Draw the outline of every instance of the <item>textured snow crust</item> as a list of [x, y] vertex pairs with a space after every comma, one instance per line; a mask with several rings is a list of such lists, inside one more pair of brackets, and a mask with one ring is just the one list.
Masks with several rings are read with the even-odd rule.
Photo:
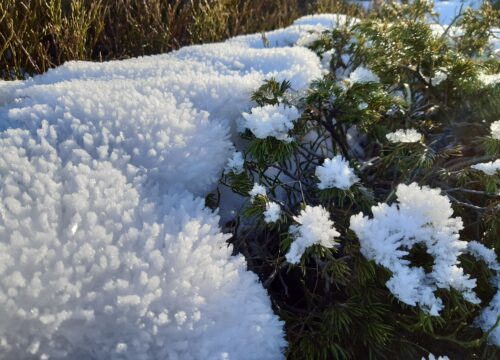
[[[266, 79], [289, 80], [294, 90], [300, 91], [321, 74], [320, 60], [313, 52], [301, 47], [253, 48], [243, 40], [189, 47], [170, 54], [103, 63], [71, 62], [27, 81], [0, 82], [0, 341], [0, 353], [8, 358], [25, 359], [281, 359], [285, 345], [282, 323], [272, 311], [270, 302], [256, 275], [246, 270], [246, 264], [242, 256], [231, 256], [232, 251], [219, 227], [219, 217], [204, 207], [203, 198], [213, 188], [234, 150], [231, 140], [237, 118], [252, 107], [249, 96]], [[275, 221], [278, 213], [274, 207], [269, 215]]]

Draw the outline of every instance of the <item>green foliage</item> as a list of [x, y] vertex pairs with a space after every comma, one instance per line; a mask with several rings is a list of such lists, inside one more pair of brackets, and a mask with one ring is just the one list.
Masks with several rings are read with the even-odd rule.
[[[446, 305], [440, 316], [431, 316], [418, 308], [406, 305], [395, 298], [385, 285], [391, 274], [385, 269], [367, 260], [360, 251], [359, 241], [349, 227], [350, 215], [370, 212], [370, 207], [379, 202], [393, 202], [397, 184], [414, 182], [441, 189], [451, 200], [455, 214], [463, 219], [466, 228], [460, 234], [463, 241], [477, 240], [500, 253], [500, 198], [498, 193], [500, 177], [472, 169], [470, 165], [493, 160], [500, 155], [499, 141], [490, 135], [490, 124], [500, 118], [499, 84], [484, 84], [483, 75], [500, 72], [500, 62], [491, 56], [486, 39], [488, 30], [500, 19], [498, 11], [487, 5], [476, 11], [468, 11], [455, 19], [465, 30], [459, 37], [451, 28], [437, 34], [425, 20], [431, 15], [431, 5], [424, 0], [410, 3], [390, 3], [357, 24], [326, 31], [309, 47], [321, 57], [332, 55], [329, 74], [312, 83], [306, 94], [296, 94], [287, 82], [268, 81], [253, 93], [252, 99], [257, 105], [284, 104], [296, 106], [303, 111], [289, 135], [294, 139], [289, 143], [272, 138], [258, 139], [247, 129], [242, 138], [247, 141], [244, 151], [245, 171], [237, 176], [245, 179], [245, 186], [238, 185], [233, 174], [225, 174], [222, 180], [240, 194], [247, 195], [254, 182], [265, 186], [269, 193], [247, 202], [242, 213], [247, 225], [239, 228], [235, 235], [235, 249], [246, 255], [252, 269], [261, 276], [277, 310], [286, 323], [289, 359], [417, 359], [431, 352], [457, 358], [495, 358], [500, 356], [499, 349], [487, 344], [488, 331], [483, 332], [474, 325], [474, 320], [496, 292], [489, 281], [495, 275], [482, 263], [467, 255], [462, 255], [460, 266], [477, 281], [481, 305], [469, 304], [457, 291], [439, 289], [438, 294]], [[294, 239], [288, 230], [306, 204], [326, 208], [339, 233], [337, 246], [330, 248], [315, 245], [308, 248], [297, 265], [286, 263], [285, 255]], [[327, 159], [341, 154], [354, 170], [360, 181], [347, 189], [319, 189], [315, 169]], [[430, 271], [435, 263], [423, 246], [414, 246], [407, 257], [411, 264]], [[386, 133], [402, 128], [415, 128], [422, 136], [419, 142], [393, 143], [386, 138]], [[348, 74], [360, 66], [371, 69], [381, 81], [348, 81]], [[263, 212], [270, 201], [280, 204], [282, 215], [278, 222], [270, 224], [264, 222]]]

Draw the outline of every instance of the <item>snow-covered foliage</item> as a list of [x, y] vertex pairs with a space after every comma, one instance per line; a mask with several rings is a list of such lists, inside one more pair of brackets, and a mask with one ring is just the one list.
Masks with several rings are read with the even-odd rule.
[[430, 353], [428, 357], [429, 358], [422, 357], [422, 360], [450, 360], [448, 356], [439, 356], [437, 357], [431, 353]]
[[243, 154], [239, 151], [235, 151], [232, 156], [228, 161], [225, 170], [228, 172], [232, 172], [236, 174], [240, 174], [243, 170], [244, 162]]
[[273, 137], [279, 140], [289, 142], [293, 140], [288, 133], [294, 126], [294, 121], [298, 119], [300, 114], [296, 107], [280, 104], [276, 105], [267, 105], [260, 107], [256, 107], [252, 108], [250, 113], [241, 113], [244, 119], [243, 126], [251, 131], [257, 138], [264, 139], [268, 137]]
[[386, 138], [391, 142], [396, 143], [400, 142], [403, 143], [411, 143], [418, 142], [420, 141], [422, 136], [417, 130], [413, 129], [399, 129], [394, 132], [393, 132], [386, 134]]
[[267, 223], [273, 223], [279, 220], [281, 213], [281, 208], [279, 204], [275, 202], [269, 201], [266, 204], [266, 209], [263, 214], [264, 216], [264, 221]]
[[439, 85], [441, 83], [447, 79], [448, 75], [444, 72], [440, 70], [438, 70], [430, 80], [431, 84], [435, 86]]
[[490, 128], [491, 132], [491, 136], [493, 139], [500, 140], [500, 120], [498, 120], [492, 123], [491, 122]]
[[360, 66], [350, 73], [347, 79], [346, 79], [349, 83], [354, 84], [358, 83], [362, 84], [370, 82], [378, 82], [380, 81], [379, 77], [370, 70], [362, 66]]
[[349, 164], [340, 154], [330, 159], [325, 159], [324, 163], [316, 168], [316, 175], [320, 181], [317, 188], [321, 189], [336, 188], [343, 190], [347, 190], [355, 183], [359, 181], [359, 179], [355, 174], [353, 170], [349, 165]]
[[500, 159], [496, 159], [498, 160], [488, 162], [475, 164], [470, 167], [474, 169], [481, 171], [486, 174], [492, 176], [496, 174], [500, 169]]
[[[440, 190], [419, 186], [415, 183], [409, 185], [399, 185], [396, 192], [398, 202], [389, 206], [383, 203], [372, 207], [373, 218], [369, 219], [361, 213], [351, 217], [351, 228], [360, 240], [362, 254], [389, 269], [393, 273], [386, 285], [397, 298], [406, 304], [419, 306], [432, 315], [438, 315], [443, 306], [441, 299], [437, 298], [434, 293], [439, 288], [453, 288], [461, 292], [466, 300], [475, 303], [479, 302], [473, 290], [477, 282], [465, 274], [462, 268], [458, 266], [458, 257], [466, 249], [467, 243], [460, 240], [458, 232], [463, 228], [462, 219], [452, 217], [453, 213], [450, 202], [447, 197], [440, 195]], [[411, 266], [410, 260], [404, 259], [415, 245], [423, 245], [434, 260], [431, 271], [427, 273], [423, 267]]]
[[486, 74], [482, 73], [479, 77], [480, 81], [486, 86], [491, 86], [499, 83], [500, 81], [500, 74]]
[[286, 256], [287, 261], [294, 264], [299, 263], [302, 256], [306, 249], [311, 246], [317, 244], [327, 248], [333, 248], [336, 244], [335, 238], [340, 235], [334, 226], [334, 222], [330, 220], [328, 211], [323, 206], [311, 206], [307, 205], [298, 216], [294, 216], [294, 221], [299, 224], [290, 227], [289, 231], [293, 241]]
[[[476, 320], [478, 324], [485, 333], [491, 330], [493, 326], [499, 322], [500, 312], [500, 264], [498, 263], [495, 251], [476, 241], [470, 241], [468, 244], [468, 252], [474, 255], [478, 260], [482, 260], [496, 275], [492, 280], [494, 286], [496, 287], [497, 291], [490, 303], [482, 310], [480, 315]], [[497, 346], [500, 346], [500, 327], [497, 326], [490, 334], [488, 338], [489, 342]]]
[[265, 197], [267, 196], [267, 192], [266, 187], [257, 183], [254, 183], [254, 185], [250, 192], [249, 193], [250, 196], [252, 201], [258, 196], [262, 196]]

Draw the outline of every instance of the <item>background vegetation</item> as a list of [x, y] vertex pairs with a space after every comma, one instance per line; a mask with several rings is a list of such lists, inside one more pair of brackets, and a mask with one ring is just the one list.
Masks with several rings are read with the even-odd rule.
[[265, 31], [288, 25], [301, 15], [317, 12], [336, 12], [360, 15], [361, 9], [342, 0], [180, 0], [1, 0], [0, 5], [0, 79], [20, 79], [32, 74], [41, 73], [68, 60], [86, 60], [99, 61], [126, 58], [167, 52], [185, 45], [218, 41], [235, 35]]

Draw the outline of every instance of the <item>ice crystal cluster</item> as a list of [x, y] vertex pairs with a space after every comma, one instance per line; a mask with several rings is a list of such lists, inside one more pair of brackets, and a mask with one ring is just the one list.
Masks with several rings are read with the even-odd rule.
[[444, 72], [440, 70], [438, 70], [430, 80], [432, 85], [436, 86], [438, 85], [447, 79], [448, 75]]
[[267, 191], [265, 187], [264, 186], [257, 183], [254, 183], [254, 185], [249, 194], [252, 201], [258, 196], [261, 196], [266, 197], [267, 195]]
[[235, 174], [239, 174], [243, 172], [244, 162], [243, 154], [239, 151], [235, 151], [232, 156], [228, 161], [225, 170], [228, 172], [232, 172]]
[[386, 134], [386, 137], [390, 142], [395, 143], [413, 143], [418, 142], [420, 141], [422, 136], [417, 130], [413, 129], [399, 129], [394, 132], [393, 132]]
[[292, 225], [289, 230], [293, 240], [289, 250], [286, 256], [287, 261], [294, 264], [299, 263], [302, 256], [306, 249], [313, 245], [317, 244], [329, 248], [335, 247], [336, 243], [335, 238], [341, 235], [335, 229], [333, 221], [330, 220], [329, 212], [323, 206], [311, 206], [307, 205], [298, 216], [294, 216], [294, 220], [299, 225]]
[[264, 216], [264, 221], [267, 223], [273, 223], [279, 220], [281, 213], [281, 208], [279, 204], [275, 202], [270, 201], [266, 203], [266, 209], [263, 214]]
[[349, 83], [354, 84], [358, 83], [362, 84], [370, 82], [380, 82], [380, 81], [379, 77], [370, 70], [362, 66], [360, 66], [350, 73], [347, 79], [346, 79]]
[[498, 120], [494, 122], [490, 124], [491, 136], [494, 139], [500, 140], [500, 120]]
[[422, 357], [422, 360], [450, 360], [448, 356], [437, 356], [437, 358], [434, 354], [430, 353], [428, 357], [428, 359], [427, 359], [424, 357]]
[[[320, 60], [306, 48], [254, 48], [244, 39], [222, 43], [188, 47], [170, 54], [103, 63], [71, 62], [27, 81], [0, 83], [0, 353], [7, 359], [47, 358], [54, 359], [281, 359], [284, 345], [283, 325], [273, 313], [270, 302], [256, 275], [247, 271], [244, 258], [231, 255], [232, 251], [218, 225], [218, 216], [205, 208], [201, 197], [213, 189], [225, 166], [233, 172], [241, 172], [242, 158], [234, 150], [230, 137], [236, 120], [250, 105], [250, 93], [267, 78], [290, 79], [293, 88], [300, 91], [321, 74]], [[276, 206], [269, 205], [269, 219], [276, 219]], [[291, 119], [296, 113], [289, 107], [284, 113]]]
[[241, 113], [244, 119], [243, 126], [251, 131], [257, 138], [264, 139], [268, 137], [273, 137], [281, 141], [291, 142], [292, 140], [288, 133], [294, 127], [294, 123], [300, 116], [300, 114], [296, 107], [283, 104], [278, 104], [274, 105], [267, 105], [260, 107], [256, 107], [252, 108], [250, 113]]
[[492, 176], [496, 174], [500, 169], [500, 159], [496, 159], [498, 160], [493, 161], [475, 164], [470, 167], [472, 168], [481, 171], [486, 174]]
[[[373, 219], [366, 217], [362, 213], [352, 216], [350, 226], [359, 238], [363, 255], [390, 270], [393, 274], [386, 284], [390, 291], [401, 301], [409, 305], [417, 305], [432, 315], [438, 315], [443, 306], [442, 301], [433, 293], [439, 288], [448, 289], [452, 288], [462, 293], [465, 299], [473, 303], [479, 302], [473, 290], [477, 282], [464, 273], [463, 269], [458, 266], [458, 256], [463, 253], [467, 246], [466, 242], [459, 240], [459, 232], [463, 227], [461, 218], [452, 218], [453, 212], [450, 202], [447, 197], [440, 195], [439, 189], [420, 187], [415, 183], [408, 185], [399, 185], [396, 192], [397, 203], [390, 205], [383, 203], [372, 207]], [[427, 253], [433, 257], [432, 271], [428, 273], [422, 267], [414, 266], [405, 258], [413, 247], [419, 244], [425, 246]]]
[[317, 188], [322, 189], [337, 188], [343, 190], [347, 190], [355, 183], [359, 181], [359, 179], [355, 174], [353, 170], [349, 165], [349, 164], [340, 154], [330, 159], [325, 159], [324, 163], [316, 168], [315, 173], [320, 181]]

